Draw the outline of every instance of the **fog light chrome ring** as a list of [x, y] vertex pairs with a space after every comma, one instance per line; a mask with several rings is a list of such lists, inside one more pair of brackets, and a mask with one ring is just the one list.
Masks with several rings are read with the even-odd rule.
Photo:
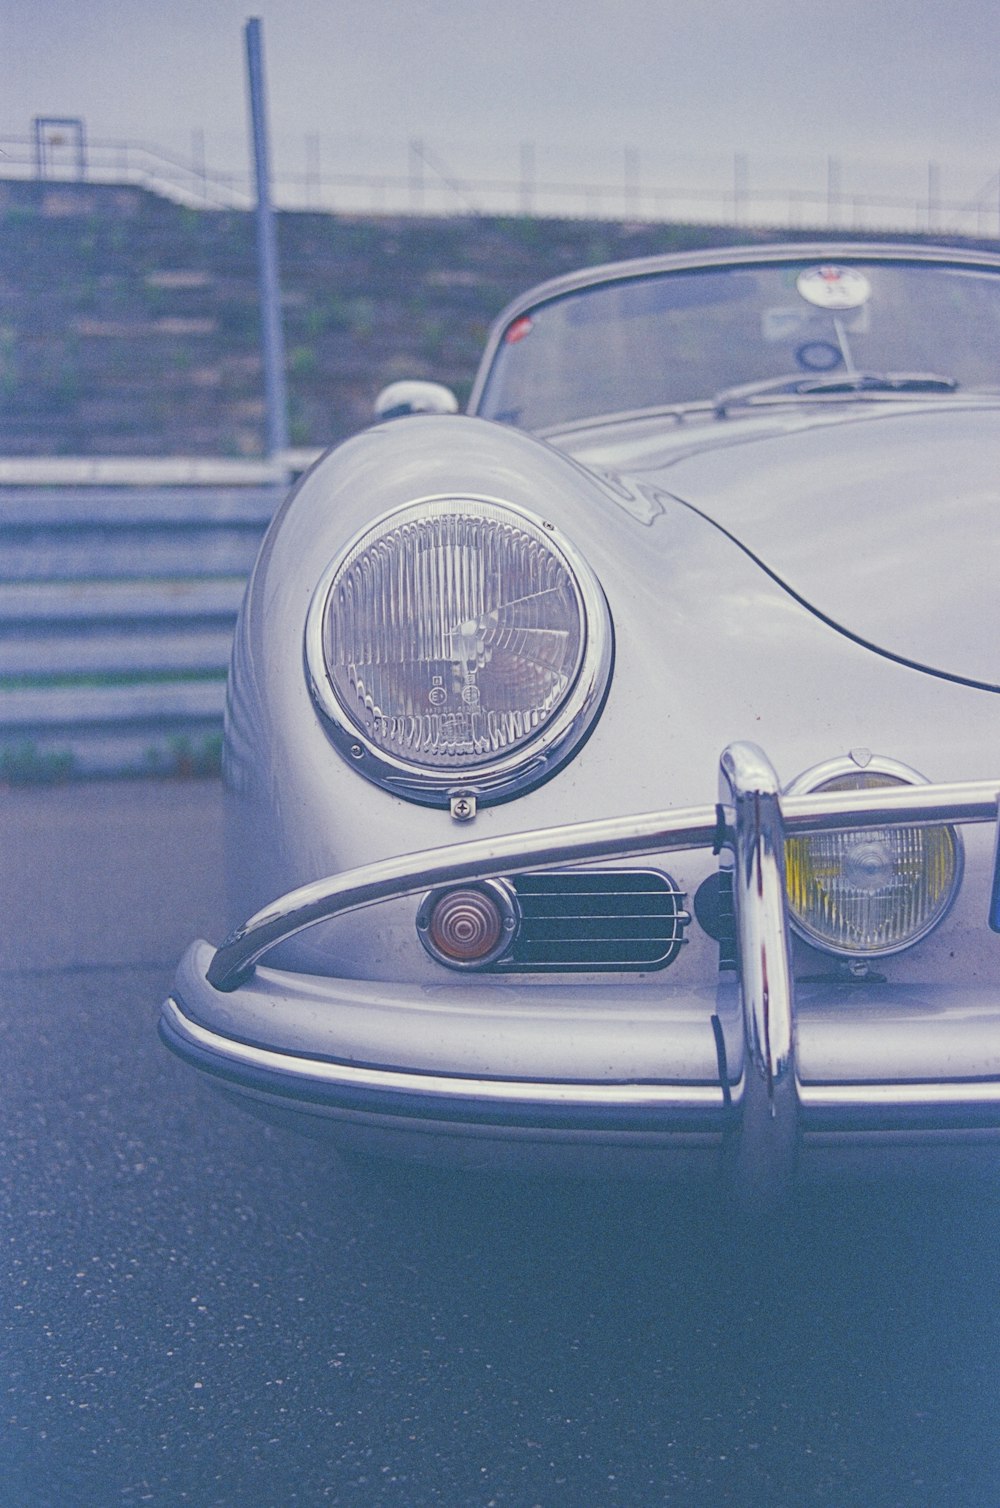
[[520, 926], [521, 914], [517, 898], [510, 886], [501, 880], [491, 879], [463, 885], [445, 887], [430, 892], [421, 900], [416, 919], [417, 932], [423, 946], [435, 961], [458, 970], [481, 970], [500, 960], [512, 947]]

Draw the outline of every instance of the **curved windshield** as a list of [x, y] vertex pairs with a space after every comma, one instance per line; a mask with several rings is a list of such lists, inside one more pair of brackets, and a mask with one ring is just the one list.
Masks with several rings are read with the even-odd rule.
[[770, 393], [803, 395], [870, 388], [885, 391], [1000, 391], [1000, 274], [941, 264], [869, 262], [851, 258], [839, 263], [810, 260], [637, 275], [554, 297], [511, 321], [496, 352], [475, 411], [483, 416], [534, 430], [608, 414], [717, 400], [735, 387], [759, 383]]

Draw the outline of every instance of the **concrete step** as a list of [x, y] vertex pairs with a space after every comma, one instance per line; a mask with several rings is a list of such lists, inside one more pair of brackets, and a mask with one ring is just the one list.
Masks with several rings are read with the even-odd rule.
[[216, 621], [234, 622], [245, 588], [244, 574], [217, 577], [72, 581], [74, 580], [0, 582], [0, 625], [29, 629], [32, 625], [45, 626], [122, 622], [131, 625], [160, 620], [197, 623]]
[[221, 749], [225, 680], [221, 677], [188, 682], [174, 681], [112, 686], [64, 685], [0, 690], [0, 779], [13, 783], [31, 783], [75, 777], [161, 773], [206, 774], [218, 772]]
[[0, 724], [5, 730], [34, 734], [56, 728], [68, 729], [127, 724], [155, 725], [186, 720], [212, 721], [221, 718], [225, 696], [224, 675], [212, 679], [95, 686], [82, 684], [33, 687], [0, 688]]
[[232, 641], [232, 628], [173, 627], [169, 622], [152, 628], [81, 628], [77, 625], [41, 626], [32, 632], [0, 630], [0, 679], [17, 677], [36, 680], [43, 677], [147, 675], [163, 673], [226, 672]]
[[[219, 763], [226, 675], [237, 612], [263, 533], [286, 489], [269, 479], [239, 485], [220, 462], [221, 481], [212, 486], [179, 479], [186, 463], [156, 465], [161, 485], [116, 485], [95, 474], [67, 485], [0, 485], [0, 778], [13, 782], [90, 775], [181, 771], [211, 772]], [[162, 485], [162, 478], [173, 475], [176, 485]]]
[[7, 582], [75, 582], [113, 577], [134, 579], [193, 578], [204, 576], [248, 575], [257, 554], [262, 533], [261, 526], [150, 526], [134, 527], [87, 526], [78, 528], [0, 528], [0, 572]]
[[145, 528], [164, 525], [207, 528], [222, 525], [260, 530], [267, 525], [285, 495], [285, 487], [181, 486], [106, 486], [99, 484], [62, 486], [9, 486], [0, 490], [0, 529], [48, 529], [58, 533], [92, 527]]

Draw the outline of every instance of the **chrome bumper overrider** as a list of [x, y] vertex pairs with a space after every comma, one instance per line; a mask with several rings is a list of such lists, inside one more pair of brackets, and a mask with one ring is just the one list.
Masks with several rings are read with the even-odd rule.
[[[487, 1078], [336, 1062], [258, 1045], [198, 1021], [180, 988], [164, 1007], [160, 1031], [170, 1048], [222, 1081], [265, 1097], [405, 1120], [532, 1128], [724, 1134], [739, 1188], [753, 1201], [782, 1189], [791, 1177], [802, 1130], [862, 1128], [988, 1130], [1000, 1128], [1000, 1078], [803, 1084], [797, 1072], [795, 1006], [785, 894], [784, 847], [788, 835], [847, 828], [997, 822], [1000, 781], [824, 792], [782, 797], [775, 771], [757, 746], [740, 742], [725, 749], [720, 764], [720, 801], [713, 806], [584, 823], [519, 835], [462, 843], [373, 865], [300, 887], [253, 917], [211, 955], [202, 943], [186, 955], [187, 976], [218, 1001], [247, 983], [268, 951], [295, 932], [359, 908], [451, 883], [560, 865], [708, 847], [732, 853], [743, 1039], [742, 1069], [736, 1082], [593, 1082]], [[228, 1029], [238, 1012], [225, 1011]]]

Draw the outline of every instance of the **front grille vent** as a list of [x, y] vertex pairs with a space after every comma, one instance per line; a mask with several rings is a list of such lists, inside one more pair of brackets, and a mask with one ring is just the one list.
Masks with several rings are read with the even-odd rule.
[[685, 895], [667, 874], [652, 870], [587, 870], [535, 873], [516, 876], [507, 882], [516, 895], [522, 919], [512, 950], [493, 967], [501, 971], [645, 971], [666, 968], [678, 955], [690, 917], [682, 907]]

